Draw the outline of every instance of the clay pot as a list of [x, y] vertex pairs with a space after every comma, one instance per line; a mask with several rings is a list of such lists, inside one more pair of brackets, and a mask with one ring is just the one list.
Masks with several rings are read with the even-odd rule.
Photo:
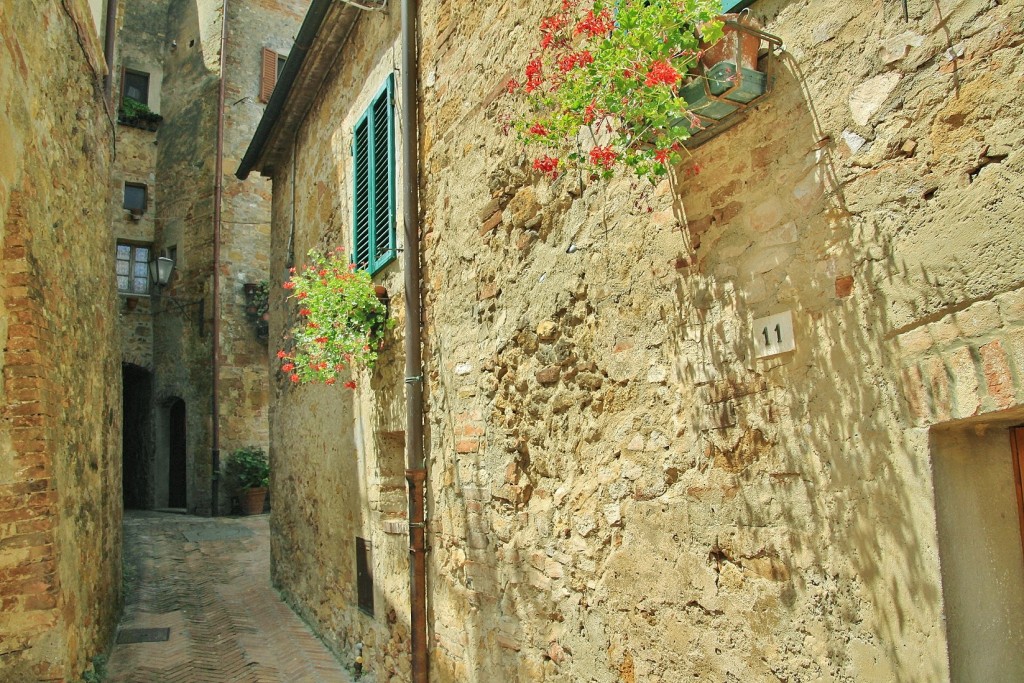
[[240, 503], [242, 511], [244, 515], [255, 515], [263, 513], [267, 492], [267, 488], [262, 487], [243, 490], [240, 495]]
[[[761, 40], [758, 36], [744, 32], [728, 24], [723, 26], [723, 38], [713, 46], [705, 50], [701, 58], [701, 62], [704, 67], [710, 68], [719, 63], [725, 61], [733, 63], [737, 62], [737, 47], [739, 51], [739, 62], [738, 67], [757, 70], [758, 54], [760, 47]], [[718, 18], [723, 21], [734, 21], [755, 29], [761, 28], [753, 17], [747, 13], [724, 14]]]

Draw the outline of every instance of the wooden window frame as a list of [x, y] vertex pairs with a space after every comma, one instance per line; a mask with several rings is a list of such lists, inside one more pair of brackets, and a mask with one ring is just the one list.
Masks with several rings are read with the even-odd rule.
[[[153, 256], [153, 248], [152, 244], [127, 240], [117, 240], [115, 247], [115, 284], [118, 294], [131, 297], [135, 297], [150, 296], [151, 285], [149, 278], [149, 261]], [[128, 276], [130, 289], [122, 289], [117, 282], [116, 264], [122, 260], [117, 258], [117, 247], [126, 246], [131, 249], [129, 262], [129, 271]], [[134, 280], [138, 277], [134, 272], [136, 264], [141, 263], [136, 258], [136, 249], [145, 248], [148, 253], [148, 258], [145, 263], [146, 267], [146, 281], [147, 283], [145, 292], [136, 292], [133, 286]]]
[[[352, 154], [353, 158], [353, 226], [352, 261], [359, 268], [367, 270], [372, 276], [397, 257], [396, 234], [394, 84], [394, 75], [390, 74], [353, 128]], [[380, 154], [386, 154], [387, 158], [382, 160]]]
[[[122, 207], [135, 215], [143, 215], [148, 209], [148, 186], [143, 183], [127, 182], [124, 182]], [[127, 196], [129, 188], [137, 189], [141, 189], [143, 194], [142, 201], [142, 207], [139, 209], [127, 206]]]
[[148, 72], [132, 69], [122, 68], [121, 91], [121, 96], [122, 102], [127, 96], [127, 84], [129, 75], [138, 76], [144, 76], [146, 81], [146, 88], [145, 99], [140, 100], [136, 98], [131, 98], [149, 107], [149, 102], [151, 74]]

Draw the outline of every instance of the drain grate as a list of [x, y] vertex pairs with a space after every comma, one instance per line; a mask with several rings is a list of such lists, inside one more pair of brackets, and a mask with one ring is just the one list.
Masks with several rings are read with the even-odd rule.
[[161, 642], [168, 641], [169, 637], [170, 628], [138, 628], [136, 629], [123, 629], [118, 634], [116, 642], [119, 644], [127, 644], [153, 642]]

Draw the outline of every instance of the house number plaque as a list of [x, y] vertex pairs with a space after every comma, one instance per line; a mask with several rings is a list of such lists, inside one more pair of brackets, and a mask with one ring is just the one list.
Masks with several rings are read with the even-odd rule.
[[753, 340], [755, 348], [755, 356], [760, 359], [795, 350], [795, 342], [791, 310], [763, 318], [756, 319], [753, 324]]

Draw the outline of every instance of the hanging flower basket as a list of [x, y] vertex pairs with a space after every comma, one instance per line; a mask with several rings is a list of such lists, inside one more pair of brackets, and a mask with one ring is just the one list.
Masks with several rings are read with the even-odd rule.
[[677, 122], [697, 119], [678, 90], [686, 75], [696, 68], [704, 51], [722, 37], [722, 22], [716, 18], [721, 4], [716, 0], [619, 0], [615, 2], [564, 0], [559, 11], [540, 20], [539, 43], [526, 66], [522, 83], [515, 79], [508, 83], [508, 92], [525, 99], [530, 112], [512, 123], [520, 138], [534, 153], [533, 169], [555, 178], [569, 168], [578, 168], [607, 177], [622, 166], [654, 181], [666, 173], [670, 165], [682, 160], [683, 146], [691, 131]]
[[[344, 251], [340, 247], [324, 256], [316, 251], [309, 251], [309, 264], [302, 270], [292, 269], [291, 277], [283, 285], [296, 307], [299, 321], [291, 331], [292, 349], [277, 352], [281, 369], [292, 383], [312, 383], [335, 384], [341, 375], [353, 368], [372, 368], [387, 331], [394, 327], [394, 320], [389, 317], [387, 306], [380, 298], [368, 272], [356, 269], [346, 258]], [[353, 390], [356, 386], [355, 381], [350, 379], [343, 384]]]

